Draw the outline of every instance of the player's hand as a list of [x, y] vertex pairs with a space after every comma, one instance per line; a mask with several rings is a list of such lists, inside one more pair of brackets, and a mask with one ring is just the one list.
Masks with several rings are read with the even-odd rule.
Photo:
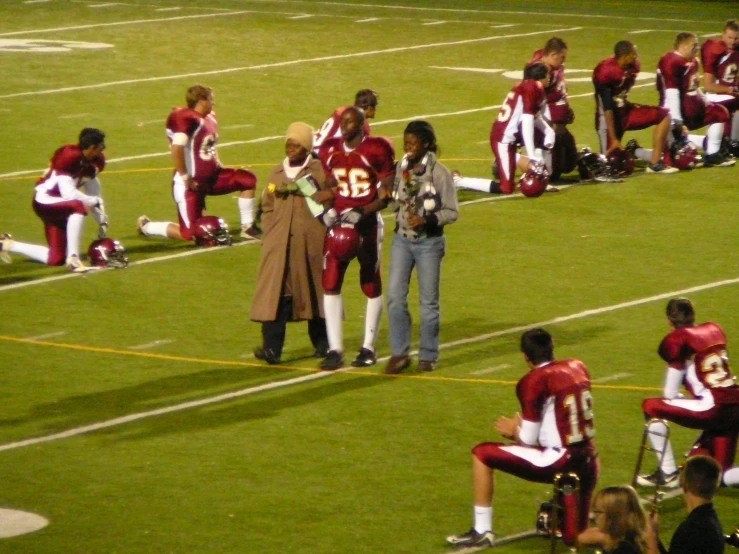
[[334, 191], [330, 188], [326, 188], [319, 190], [312, 195], [311, 194], [311, 199], [316, 202], [320, 204], [324, 204], [332, 200], [334, 196]]
[[102, 222], [104, 223], [100, 223], [98, 230], [98, 239], [103, 239], [107, 238], [107, 232], [108, 226], [107, 222]]
[[622, 149], [621, 141], [617, 140], [613, 140], [615, 141], [612, 141], [606, 152], [606, 156], [608, 156], [613, 151], [618, 149]]
[[505, 438], [509, 439], [514, 440], [519, 425], [519, 421], [516, 417], [512, 418], [501, 417], [496, 420], [494, 425], [495, 429]]
[[199, 185], [191, 176], [187, 175], [183, 177], [183, 180], [188, 189], [192, 191], [196, 191], [199, 189]]
[[334, 208], [331, 208], [325, 212], [322, 217], [324, 223], [326, 227], [330, 227], [334, 225], [338, 218], [338, 214]]
[[342, 224], [356, 225], [360, 221], [364, 215], [363, 211], [359, 208], [356, 208], [346, 211], [341, 214], [339, 219]]

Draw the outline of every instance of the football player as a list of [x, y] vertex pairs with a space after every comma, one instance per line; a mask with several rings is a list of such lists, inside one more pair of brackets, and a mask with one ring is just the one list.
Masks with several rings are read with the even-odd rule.
[[[333, 113], [316, 133], [314, 139], [314, 152], [317, 153], [321, 145], [327, 140], [331, 138], [341, 138], [341, 118], [343, 114], [350, 106], [343, 106], [336, 109]], [[365, 136], [370, 136], [370, 130], [369, 119], [375, 118], [379, 95], [374, 90], [368, 89], [362, 89], [356, 93], [355, 97], [354, 106], [360, 108], [364, 111], [365, 119], [363, 126], [363, 131]]]
[[[341, 117], [341, 127], [342, 137], [326, 140], [320, 150], [320, 157], [334, 194], [333, 205], [339, 224], [355, 227], [361, 238], [357, 255], [361, 289], [368, 299], [366, 312], [364, 342], [358, 356], [352, 363], [355, 368], [376, 364], [375, 344], [383, 307], [380, 267], [380, 247], [382, 239], [382, 220], [378, 212], [387, 206], [392, 194], [392, 186], [395, 173], [394, 148], [385, 138], [366, 136], [363, 131], [365, 120], [363, 110], [355, 106], [345, 110]], [[324, 308], [330, 351], [319, 367], [325, 370], [339, 369], [344, 363], [344, 353], [342, 322], [343, 310], [342, 283], [350, 261], [325, 249], [322, 279], [324, 290]]]
[[[683, 298], [674, 298], [667, 302], [666, 315], [671, 330], [659, 345], [658, 354], [668, 365], [662, 398], [648, 398], [643, 401], [642, 407], [646, 417], [664, 419], [692, 429], [699, 429], [703, 431], [696, 444], [707, 450], [724, 468], [724, 484], [732, 486], [739, 486], [739, 468], [731, 469], [734, 460], [739, 430], [739, 387], [734, 383], [728, 363], [727, 338], [722, 328], [716, 323], [708, 322], [696, 325], [694, 308], [690, 300]], [[636, 483], [646, 486], [658, 485], [673, 488], [679, 486], [678, 470], [664, 423], [651, 423], [648, 436], [655, 452], [665, 452], [659, 468], [652, 475], [639, 475]], [[690, 398], [684, 398], [680, 391], [684, 384]]]
[[730, 153], [735, 157], [739, 157], [739, 22], [735, 20], [728, 20], [725, 25], [720, 38], [706, 40], [701, 49], [701, 55], [703, 70], [703, 86], [708, 101], [720, 104], [726, 107], [731, 115], [730, 121], [724, 127], [724, 139], [729, 142]]
[[84, 219], [90, 212], [98, 224], [100, 238], [105, 238], [108, 221], [101, 195], [101, 186], [97, 176], [105, 168], [105, 134], [97, 128], [85, 128], [80, 132], [78, 143], [66, 145], [56, 150], [51, 159], [50, 167], [37, 182], [32, 206], [34, 211], [44, 224], [47, 246], [16, 242], [7, 232], [0, 240], [0, 259], [7, 263], [11, 262], [10, 253], [22, 254], [36, 261], [53, 266], [66, 265], [69, 270], [75, 272], [84, 272], [94, 268], [84, 265], [80, 260], [79, 246]]
[[521, 351], [529, 371], [517, 384], [516, 392], [521, 408], [521, 416], [517, 413], [512, 418], [500, 417], [495, 424], [496, 431], [514, 443], [487, 442], [476, 445], [472, 451], [474, 498], [474, 526], [468, 533], [446, 537], [450, 544], [463, 547], [493, 546], [494, 536], [492, 529], [494, 480], [494, 469], [500, 470], [532, 482], [552, 483], [558, 473], [575, 472], [580, 479], [579, 516], [578, 528], [582, 532], [588, 525], [590, 500], [599, 475], [599, 463], [593, 439], [595, 432], [589, 371], [582, 362], [575, 359], [555, 360], [552, 336], [543, 329], [537, 328], [525, 332], [521, 338]]
[[614, 48], [614, 55], [602, 61], [595, 67], [592, 77], [595, 90], [596, 110], [596, 129], [600, 139], [601, 153], [607, 155], [614, 150], [621, 148], [621, 140], [625, 131], [642, 129], [653, 126], [653, 149], [649, 152], [639, 147], [634, 154], [648, 162], [647, 173], [659, 173], [663, 174], [676, 173], [678, 169], [665, 164], [662, 160], [663, 151], [667, 146], [667, 138], [672, 125], [669, 110], [662, 107], [640, 105], [630, 103], [626, 97], [633, 86], [640, 69], [640, 63], [636, 46], [628, 41], [618, 41]]
[[720, 151], [724, 126], [729, 119], [729, 113], [725, 107], [719, 104], [708, 102], [699, 87], [699, 83], [698, 38], [694, 33], [684, 32], [678, 34], [675, 40], [675, 50], [664, 55], [659, 61], [657, 71], [657, 86], [660, 96], [660, 105], [669, 110], [672, 121], [675, 138], [681, 140], [692, 130], [708, 125], [705, 149], [704, 166], [726, 167], [734, 165], [735, 160], [726, 158]]
[[565, 79], [565, 64], [568, 52], [567, 44], [560, 37], [552, 37], [546, 43], [543, 49], [537, 50], [533, 55], [528, 65], [539, 62], [546, 64], [550, 71], [550, 80], [546, 88], [547, 98], [552, 126], [555, 132], [555, 141], [552, 149], [551, 162], [547, 164], [553, 181], [558, 180], [561, 175], [569, 173], [575, 169], [577, 161], [577, 149], [574, 137], [568, 129], [567, 125], [574, 122], [574, 113], [569, 104], [567, 94], [567, 87]]
[[166, 131], [175, 168], [172, 180], [173, 197], [177, 206], [179, 223], [151, 221], [146, 215], [138, 218], [138, 232], [145, 236], [157, 236], [181, 240], [193, 240], [191, 225], [204, 214], [206, 196], [239, 193], [238, 204], [241, 220], [241, 237], [247, 240], [258, 240], [260, 233], [254, 223], [255, 188], [258, 180], [253, 173], [243, 169], [226, 168], [221, 165], [216, 148], [218, 137], [218, 123], [213, 109], [215, 105], [212, 88], [201, 85], [194, 85], [187, 90], [186, 97], [187, 107], [174, 108], [166, 121]]
[[[524, 69], [524, 78], [506, 96], [497, 118], [492, 127], [490, 137], [490, 145], [496, 160], [499, 182], [478, 178], [463, 177], [457, 172], [452, 172], [456, 187], [485, 192], [511, 194], [515, 188], [515, 178], [516, 167], [525, 173], [532, 162], [544, 162], [554, 143], [554, 131], [548, 123], [549, 113], [545, 89], [549, 81], [549, 68], [543, 63], [534, 63]], [[526, 156], [517, 154], [519, 145], [523, 145], [526, 151]]]

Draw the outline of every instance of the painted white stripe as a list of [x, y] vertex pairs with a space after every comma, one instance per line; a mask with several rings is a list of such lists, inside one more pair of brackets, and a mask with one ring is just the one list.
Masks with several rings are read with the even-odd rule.
[[150, 125], [156, 123], [163, 124], [164, 121], [163, 118], [156, 118], [158, 119], [154, 119], [141, 122], [137, 123], [137, 127], [142, 127], [146, 125]]
[[500, 25], [493, 25], [488, 27], [492, 29], [496, 29], [507, 28], [517, 26], [517, 24], [502, 24]]
[[618, 380], [629, 377], [633, 374], [630, 373], [618, 373], [610, 375], [595, 379], [591, 379], [591, 382], [597, 384], [610, 382]]
[[62, 120], [63, 119], [71, 119], [85, 117], [89, 116], [89, 113], [82, 113], [78, 114], [72, 114], [59, 116], [58, 119]]
[[24, 337], [28, 340], [43, 340], [57, 337], [66, 335], [68, 331], [58, 331], [30, 337]]
[[296, 20], [311, 18], [315, 16], [312, 14], [301, 14], [299, 15], [298, 15], [287, 17], [287, 19]]
[[379, 21], [380, 19], [381, 18], [373, 17], [371, 18], [361, 19], [354, 22], [357, 23], [366, 23], [370, 22]]
[[106, 4], [89, 5], [86, 7], [91, 8], [104, 8], [117, 6], [122, 4], [118, 3], [104, 3]]
[[23, 4], [29, 4], [46, 3], [50, 1], [51, 0], [24, 0]]
[[144, 350], [148, 350], [155, 347], [163, 345], [170, 344], [177, 341], [174, 339], [160, 339], [151, 342], [139, 345], [126, 347], [130, 350], [139, 351]]
[[471, 372], [471, 375], [484, 375], [494, 373], [502, 370], [511, 366], [508, 364], [499, 364], [501, 365], [494, 366], [477, 371]]
[[157, 23], [184, 20], [216, 17], [231, 16], [256, 13], [250, 10], [242, 10], [236, 11], [180, 16], [168, 18], [148, 19], [144, 19], [82, 25], [63, 27], [30, 30], [0, 33], [0, 37], [34, 34], [53, 33], [57, 33], [74, 30], [81, 30], [104, 27], [121, 26], [151, 23]]
[[159, 8], [155, 9], [155, 11], [160, 12], [179, 11], [183, 8], [177, 7], [171, 7], [169, 8]]
[[[76, 436], [107, 428], [125, 424], [144, 419], [190, 409], [243, 397], [265, 391], [272, 390], [328, 377], [337, 372], [317, 372], [291, 379], [269, 383], [213, 397], [134, 414], [75, 428], [62, 432], [0, 445], [0, 452]], [[551, 325], [619, 310], [673, 297], [739, 283], [739, 277], [661, 294], [581, 312], [544, 321], [516, 327], [443, 344], [439, 347], [445, 349], [461, 345], [484, 341], [492, 338], [519, 332], [535, 327]], [[337, 371], [340, 372], [349, 372], [352, 368], [346, 368]], [[216, 249], [205, 249], [201, 252]]]
[[429, 66], [430, 68], [437, 69], [442, 69], [460, 71], [465, 71], [470, 72], [491, 74], [498, 73], [505, 71], [504, 69], [492, 69], [482, 68], [462, 67], [440, 66]]
[[222, 129], [229, 129], [250, 128], [255, 126], [252, 124], [237, 124], [233, 125], [227, 125], [219, 127]]
[[[472, 39], [444, 42], [431, 43], [352, 53], [293, 60], [241, 67], [235, 67], [218, 70], [136, 79], [108, 82], [77, 86], [16, 93], [0, 95], [0, 99], [24, 97], [103, 88], [122, 85], [180, 79], [246, 71], [290, 66], [308, 63], [317, 63], [342, 59], [365, 57], [398, 52], [480, 43], [511, 38], [519, 38], [547, 34], [553, 34], [582, 29], [580, 27], [573, 27], [507, 35], [497, 35]], [[239, 12], [233, 12], [226, 15], [232, 15]]]
[[448, 23], [445, 21], [434, 21], [430, 22], [422, 23], [422, 26], [431, 26], [442, 25]]
[[650, 29], [647, 29], [643, 30], [638, 30], [629, 32], [626, 34], [633, 34], [633, 35], [649, 33], [656, 31], [657, 30]]

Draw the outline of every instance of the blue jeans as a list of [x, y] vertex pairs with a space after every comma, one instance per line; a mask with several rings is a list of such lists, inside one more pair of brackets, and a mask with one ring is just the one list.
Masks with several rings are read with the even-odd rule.
[[410, 354], [411, 344], [411, 318], [408, 306], [409, 285], [413, 268], [417, 267], [419, 291], [421, 326], [420, 331], [420, 345], [418, 359], [426, 361], [437, 361], [439, 353], [439, 339], [440, 317], [439, 298], [441, 262], [445, 254], [446, 240], [444, 236], [410, 240], [396, 233], [393, 238], [391, 253], [389, 281], [387, 296], [388, 300], [389, 332], [392, 356], [404, 356]]

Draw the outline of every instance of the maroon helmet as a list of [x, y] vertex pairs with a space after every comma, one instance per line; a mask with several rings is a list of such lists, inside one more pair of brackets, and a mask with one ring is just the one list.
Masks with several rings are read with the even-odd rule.
[[231, 246], [232, 242], [228, 226], [223, 219], [216, 216], [204, 216], [195, 221], [192, 227], [192, 232], [193, 238], [197, 245], [206, 247], [225, 246]]
[[92, 242], [89, 247], [87, 253], [91, 265], [96, 267], [123, 268], [127, 267], [129, 263], [128, 259], [125, 255], [125, 250], [119, 241], [109, 238], [104, 238]]
[[680, 170], [689, 170], [695, 168], [698, 163], [702, 162], [702, 158], [694, 145], [688, 141], [679, 142], [675, 141], [670, 149], [670, 156], [672, 161], [671, 165]]
[[634, 156], [629, 152], [621, 148], [616, 148], [609, 153], [607, 157], [608, 164], [621, 176], [628, 176], [633, 173], [634, 165]]
[[327, 232], [324, 243], [324, 255], [329, 254], [342, 261], [351, 261], [357, 254], [363, 239], [353, 225], [339, 224], [331, 227]]
[[541, 162], [532, 162], [524, 175], [519, 179], [519, 186], [522, 194], [527, 197], [537, 197], [543, 194], [549, 184], [549, 174], [545, 164]]

